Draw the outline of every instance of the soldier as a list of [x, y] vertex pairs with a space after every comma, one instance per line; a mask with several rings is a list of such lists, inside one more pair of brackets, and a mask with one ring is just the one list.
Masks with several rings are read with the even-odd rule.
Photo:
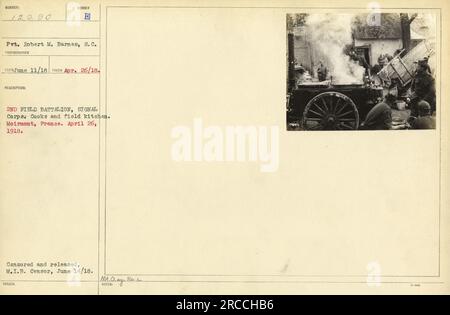
[[384, 101], [379, 103], [372, 108], [367, 115], [365, 121], [361, 125], [361, 129], [368, 130], [387, 130], [392, 129], [392, 108], [395, 104], [396, 97], [391, 94], [387, 94]]
[[328, 72], [327, 68], [323, 65], [322, 61], [320, 61], [319, 68], [317, 70], [318, 77], [319, 81], [325, 81], [327, 77]]
[[430, 68], [428, 64], [428, 58], [423, 59], [418, 61], [418, 67], [411, 85], [411, 90], [413, 93], [410, 98], [411, 110], [411, 116], [417, 117], [418, 113], [417, 104], [418, 106], [419, 101], [424, 100], [430, 105], [432, 114], [436, 108], [436, 100], [435, 81], [433, 77], [430, 72]]
[[358, 54], [354, 49], [352, 49], [349, 54], [350, 59], [357, 63], [361, 66], [365, 68], [365, 75], [366, 75], [370, 76], [370, 66], [369, 64], [363, 55]]
[[430, 57], [424, 57], [422, 61], [418, 61], [421, 62], [422, 62], [423, 65], [426, 69], [429, 74], [433, 73], [431, 71], [431, 69], [428, 62], [429, 58]]
[[414, 120], [411, 124], [411, 128], [414, 129], [435, 129], [436, 127], [436, 122], [435, 118], [431, 116], [431, 107], [429, 103], [423, 100], [422, 100], [417, 104], [418, 112], [418, 118]]

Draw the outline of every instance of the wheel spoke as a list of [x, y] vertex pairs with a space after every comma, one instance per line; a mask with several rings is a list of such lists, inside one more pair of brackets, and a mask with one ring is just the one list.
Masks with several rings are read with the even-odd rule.
[[339, 117], [343, 117], [351, 113], [353, 113], [353, 110], [349, 110], [351, 111], [348, 111], [342, 114], [336, 116]]
[[323, 117], [323, 114], [321, 114], [311, 109], [309, 111], [321, 117]]
[[341, 108], [340, 107], [339, 111], [336, 112], [336, 115], [338, 115], [347, 107], [348, 103], [346, 101]]
[[318, 105], [318, 104], [314, 102], [313, 105], [317, 106], [315, 107], [317, 108], [324, 114], [326, 115], [326, 113], [323, 108]]
[[332, 94], [330, 94], [329, 97], [329, 104], [330, 108], [329, 111], [330, 113], [334, 112], [333, 107], [334, 107], [333, 104], [333, 99], [334, 95]]
[[355, 129], [351, 126], [347, 125], [343, 123], [341, 123], [340, 126], [341, 126], [348, 130], [352, 130]]
[[334, 109], [333, 113], [336, 114], [336, 112], [340, 104], [341, 100], [341, 98], [338, 98], [338, 99], [334, 107]]
[[320, 118], [314, 118], [308, 117], [304, 120], [311, 121], [321, 121], [324, 119]]
[[322, 102], [325, 107], [326, 111], [329, 112], [329, 110], [324, 98], [325, 97], [322, 97], [320, 98]]
[[323, 125], [319, 124], [318, 125], [311, 127], [310, 131], [311, 130], [319, 130], [323, 129]]

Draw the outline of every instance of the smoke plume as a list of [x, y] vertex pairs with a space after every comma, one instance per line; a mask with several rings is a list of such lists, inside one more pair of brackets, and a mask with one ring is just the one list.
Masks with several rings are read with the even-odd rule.
[[322, 58], [324, 65], [328, 67], [330, 74], [333, 78], [333, 82], [343, 84], [358, 83], [362, 82], [365, 69], [344, 53], [345, 46], [352, 43], [352, 21], [353, 15], [349, 14], [311, 14], [306, 19], [306, 24], [311, 43], [316, 56], [316, 63]]

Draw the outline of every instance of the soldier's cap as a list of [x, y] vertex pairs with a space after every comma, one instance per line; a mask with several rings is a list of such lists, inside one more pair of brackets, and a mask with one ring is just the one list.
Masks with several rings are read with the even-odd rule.
[[420, 65], [426, 65], [428, 62], [428, 57], [423, 57], [425, 58], [420, 59], [415, 63], [418, 63]]
[[423, 100], [419, 101], [417, 105], [419, 110], [422, 111], [431, 110], [431, 106], [430, 105], [427, 101]]

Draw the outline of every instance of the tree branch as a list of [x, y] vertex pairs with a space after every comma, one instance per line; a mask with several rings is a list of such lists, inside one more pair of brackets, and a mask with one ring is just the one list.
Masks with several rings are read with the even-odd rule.
[[417, 16], [419, 14], [416, 13], [412, 15], [409, 19], [409, 23], [412, 23]]

